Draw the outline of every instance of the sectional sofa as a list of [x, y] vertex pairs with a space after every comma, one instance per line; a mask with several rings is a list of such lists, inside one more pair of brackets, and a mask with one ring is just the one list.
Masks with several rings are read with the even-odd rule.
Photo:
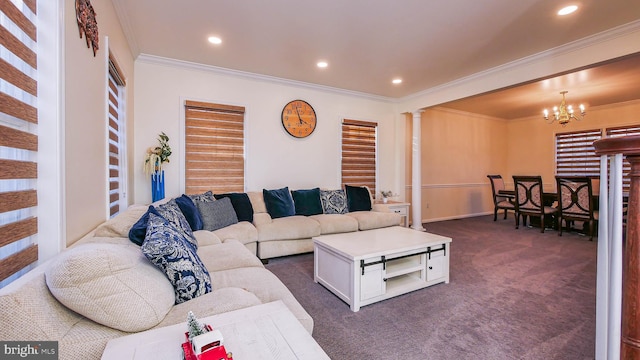
[[[4, 288], [0, 290], [0, 340], [58, 341], [60, 359], [96, 359], [100, 357], [108, 341], [127, 334], [184, 322], [189, 310], [199, 318], [281, 299], [310, 334], [313, 330], [313, 320], [279, 279], [264, 267], [262, 260], [274, 257], [313, 251], [311, 237], [323, 234], [362, 230], [399, 224], [400, 216], [381, 207], [338, 214], [323, 210], [322, 214], [281, 216], [270, 211], [271, 200], [264, 200], [271, 195], [263, 191], [238, 195], [250, 199], [253, 221], [238, 221], [213, 231], [201, 230], [191, 231], [195, 244], [190, 245], [188, 239], [176, 240], [183, 247], [173, 253], [193, 251], [197, 261], [195, 273], [201, 270], [207, 273], [208, 288], [189, 299], [181, 299], [180, 287], [187, 292], [197, 288], [206, 289], [202, 284], [183, 286], [184, 277], [176, 281], [166, 269], [156, 263], [159, 258], [148, 255], [159, 247], [150, 245], [154, 239], [163, 243], [180, 233], [170, 221], [150, 211], [150, 206], [134, 205], [99, 226], [69, 248]], [[141, 247], [129, 237], [145, 216], [149, 216], [145, 241]], [[223, 195], [201, 210], [227, 202]]]

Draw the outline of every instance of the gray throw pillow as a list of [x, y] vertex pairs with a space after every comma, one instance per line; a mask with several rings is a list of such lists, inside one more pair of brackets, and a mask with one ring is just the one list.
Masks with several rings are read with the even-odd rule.
[[214, 231], [227, 226], [238, 223], [237, 215], [231, 203], [230, 198], [224, 198], [209, 202], [196, 201], [196, 205], [203, 221], [203, 230]]

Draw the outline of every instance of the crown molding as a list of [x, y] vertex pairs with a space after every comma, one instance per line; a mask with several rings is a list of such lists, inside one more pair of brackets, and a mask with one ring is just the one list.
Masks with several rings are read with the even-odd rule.
[[578, 40], [553, 48], [513, 61], [446, 83], [403, 97], [398, 99], [398, 102], [403, 102], [435, 93], [473, 81], [480, 80], [498, 73], [533, 64], [542, 60], [568, 54], [580, 49], [585, 48], [636, 32], [640, 30], [640, 19]]
[[396, 103], [397, 99], [383, 96], [349, 90], [283, 78], [232, 69], [180, 60], [142, 53], [138, 57], [136, 61], [152, 64], [164, 65], [178, 68], [194, 70], [247, 79], [273, 83], [290, 86], [304, 88], [331, 93], [390, 103]]
[[128, 0], [112, 0], [113, 5], [121, 26], [123, 32], [132, 53], [134, 60], [140, 53], [140, 49], [134, 35], [132, 28], [131, 23], [122, 3]]

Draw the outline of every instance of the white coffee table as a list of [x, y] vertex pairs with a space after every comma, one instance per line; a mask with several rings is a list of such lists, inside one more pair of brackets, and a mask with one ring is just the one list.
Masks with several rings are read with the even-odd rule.
[[[300, 359], [313, 359], [321, 360], [330, 359], [281, 300], [199, 319], [203, 323], [208, 324], [222, 333], [226, 350], [233, 353], [233, 360]], [[182, 358], [181, 344], [185, 341], [186, 319], [185, 313], [185, 323], [170, 326], [146, 331], [114, 339], [109, 341], [102, 356], [102, 360], [148, 359], [159, 360], [170, 359], [174, 360]]]
[[451, 238], [398, 226], [385, 228], [314, 237], [314, 281], [321, 284], [348, 304], [355, 313], [363, 306], [436, 284], [449, 282], [449, 259]]

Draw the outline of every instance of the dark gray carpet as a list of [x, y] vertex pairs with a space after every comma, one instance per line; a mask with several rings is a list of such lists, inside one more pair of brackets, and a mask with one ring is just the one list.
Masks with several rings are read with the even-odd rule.
[[332, 359], [493, 359], [595, 359], [595, 306], [596, 242], [575, 233], [564, 233], [560, 238], [553, 229], [541, 234], [538, 228], [514, 228], [514, 219], [492, 221], [492, 215], [473, 218], [425, 224], [426, 231], [451, 237], [450, 284], [441, 284], [363, 307], [358, 313], [351, 312], [348, 306], [322, 286], [313, 282], [313, 254], [306, 254], [273, 259], [266, 266], [282, 280], [315, 321], [313, 336]]

